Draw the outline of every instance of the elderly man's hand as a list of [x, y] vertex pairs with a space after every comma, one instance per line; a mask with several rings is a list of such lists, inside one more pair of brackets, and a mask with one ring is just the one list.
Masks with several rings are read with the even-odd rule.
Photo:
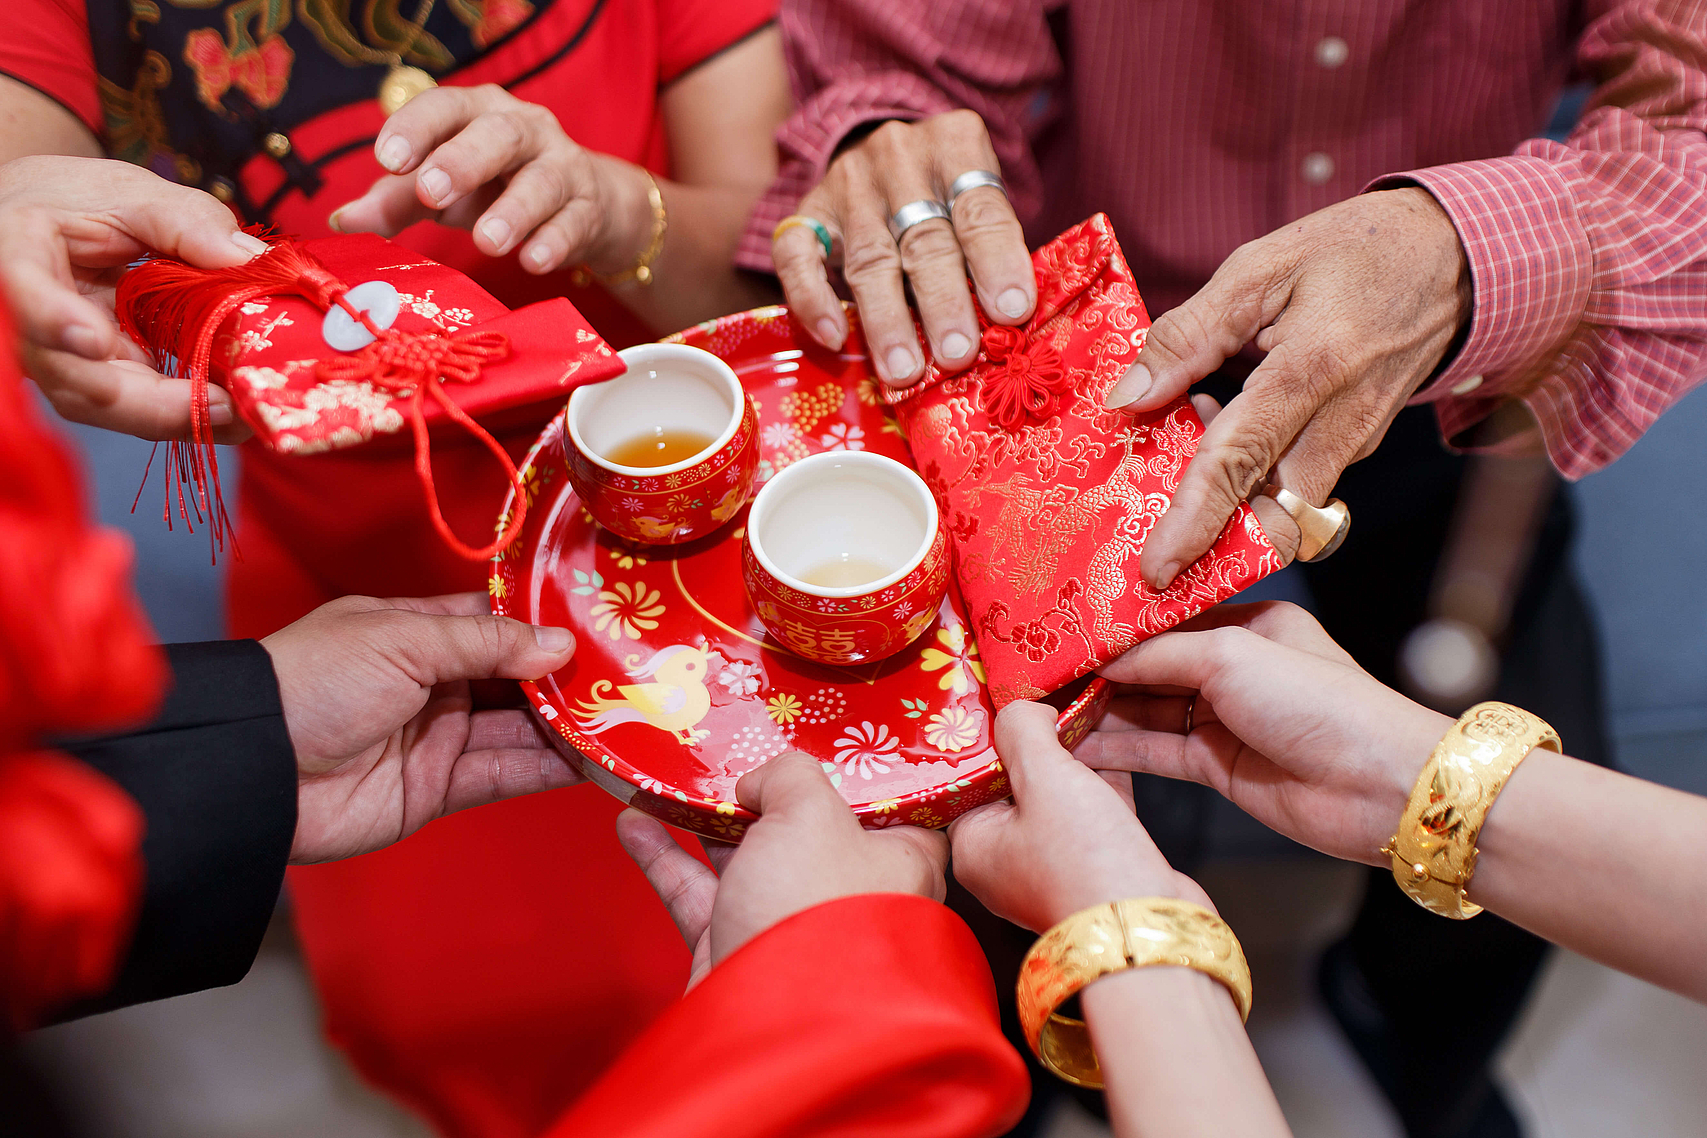
[[[118, 330], [112, 313], [116, 279], [126, 265], [152, 250], [209, 269], [241, 265], [267, 246], [244, 232], [230, 210], [202, 190], [174, 184], [128, 162], [83, 157], [31, 156], [0, 165], [0, 284], [20, 326], [24, 369], [65, 419], [156, 440], [180, 438], [190, 431], [190, 381], [159, 374], [141, 348]], [[214, 386], [209, 390], [209, 414], [216, 442], [240, 443], [250, 432], [234, 414], [229, 394]]]
[[[1418, 187], [1369, 193], [1331, 206], [1236, 250], [1197, 295], [1155, 321], [1139, 359], [1110, 395], [1110, 404], [1143, 414], [1165, 406], [1253, 341], [1267, 356], [1208, 429], [1168, 509], [1146, 540], [1141, 563], [1142, 578], [1159, 590], [1209, 548], [1237, 506], [1270, 479], [1314, 504], [1324, 504], [1344, 467], [1372, 452], [1404, 403], [1434, 370], [1471, 311], [1471, 287], [1467, 260], [1452, 223], [1430, 194]], [[1290, 524], [1277, 510], [1264, 513], [1265, 524]], [[1296, 535], [1276, 534], [1278, 546], [1296, 547]]]
[[[842, 151], [829, 166], [824, 181], [801, 199], [799, 214], [821, 221], [837, 237], [835, 253], [857, 306], [874, 367], [882, 381], [901, 387], [922, 375], [924, 363], [905, 289], [910, 284], [934, 360], [949, 371], [965, 368], [977, 357], [979, 332], [967, 279], [969, 272], [981, 307], [993, 323], [1021, 325], [1035, 309], [1037, 290], [1021, 224], [1002, 192], [990, 186], [968, 190], [953, 203], [952, 220], [930, 220], [905, 231], [898, 246], [888, 230], [889, 217], [907, 203], [923, 200], [945, 202], [955, 178], [972, 171], [1000, 172], [983, 122], [973, 111], [959, 110], [913, 123], [890, 121]], [[828, 348], [840, 349], [848, 332], [842, 305], [828, 282], [824, 253], [810, 229], [796, 225], [778, 232], [773, 242], [773, 260], [788, 301], [800, 323]]]
[[299, 863], [340, 859], [389, 846], [440, 816], [466, 808], [581, 781], [527, 711], [516, 709], [473, 711], [469, 681], [488, 678], [535, 679], [567, 664], [574, 650], [568, 629], [534, 626], [490, 614], [483, 592], [393, 601], [349, 596], [329, 603], [261, 641], [272, 658], [299, 774], [298, 823], [290, 859]]

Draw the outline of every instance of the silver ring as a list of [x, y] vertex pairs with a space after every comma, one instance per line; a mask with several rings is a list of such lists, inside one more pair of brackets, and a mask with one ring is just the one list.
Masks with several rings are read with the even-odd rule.
[[898, 244], [906, 232], [917, 225], [934, 219], [950, 220], [950, 212], [941, 202], [930, 199], [921, 199], [905, 204], [893, 213], [888, 222], [888, 228], [893, 240]]
[[1008, 192], [1004, 182], [996, 173], [984, 170], [970, 170], [957, 177], [950, 186], [946, 205], [951, 214], [955, 202], [960, 196], [973, 189], [983, 187], [995, 188], [1007, 198]]

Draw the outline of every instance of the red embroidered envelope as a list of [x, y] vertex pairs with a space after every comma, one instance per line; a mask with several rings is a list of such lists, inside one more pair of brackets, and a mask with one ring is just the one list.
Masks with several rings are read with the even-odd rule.
[[918, 467], [943, 510], [958, 556], [958, 578], [985, 662], [994, 704], [1042, 697], [1280, 568], [1282, 562], [1247, 505], [1241, 505], [1210, 551], [1158, 594], [1137, 575], [1143, 539], [1167, 506], [1204, 427], [1186, 398], [1144, 419], [1103, 409], [1104, 397], [1135, 359], [1150, 322], [1107, 217], [1099, 213], [1035, 252], [1039, 309], [1024, 329], [985, 324], [982, 350], [973, 367], [947, 377], [932, 367], [918, 384], [886, 396], [894, 404]]
[[[547, 401], [552, 405], [533, 417], [544, 421], [576, 386], [610, 378], [624, 369], [622, 363], [567, 299], [554, 299], [511, 311], [465, 275], [376, 236], [352, 235], [303, 242], [301, 247], [348, 287], [379, 279], [397, 288], [402, 306], [392, 328], [403, 333], [453, 334], [473, 329], [503, 333], [508, 343], [508, 354], [481, 367], [478, 382], [445, 384], [445, 392], [465, 413], [494, 427], [493, 416]], [[341, 355], [321, 339], [323, 311], [301, 295], [262, 297], [245, 304], [229, 319], [213, 352], [210, 380], [228, 389], [240, 415], [266, 445], [281, 453], [305, 455], [367, 443], [378, 436], [407, 433], [409, 396], [380, 390], [363, 380], [329, 379], [316, 375], [318, 364]], [[423, 413], [430, 429], [449, 424], [449, 416], [435, 403], [427, 402]]]
[[205, 271], [163, 258], [142, 262], [121, 277], [114, 302], [122, 328], [153, 351], [162, 370], [191, 380], [190, 438], [168, 443], [167, 519], [172, 507], [171, 472], [179, 475], [178, 513], [185, 520], [207, 518], [214, 549], [222, 549], [229, 526], [219, 488], [217, 456], [208, 419], [208, 384], [217, 383], [229, 390], [238, 413], [264, 444], [282, 453], [303, 455], [366, 444], [408, 431], [432, 522], [447, 546], [471, 560], [486, 560], [515, 537], [525, 517], [525, 498], [502, 522], [496, 540], [475, 548], [458, 539], [443, 518], [433, 481], [430, 448], [434, 427], [454, 425], [488, 449], [518, 489], [515, 464], [491, 432], [515, 423], [547, 421], [562, 405], [572, 388], [619, 374], [625, 366], [566, 299], [552, 300], [512, 312], [463, 274], [373, 236], [351, 235], [302, 243], [280, 238], [243, 266]]

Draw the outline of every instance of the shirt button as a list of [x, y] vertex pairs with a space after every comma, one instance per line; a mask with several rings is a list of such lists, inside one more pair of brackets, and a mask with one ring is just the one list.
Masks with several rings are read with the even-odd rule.
[[1485, 380], [1483, 375], [1474, 375], [1454, 385], [1450, 390], [1452, 395], [1465, 395], [1479, 388]]
[[1335, 165], [1333, 159], [1324, 152], [1312, 152], [1304, 157], [1301, 166], [1301, 176], [1308, 182], [1314, 185], [1322, 185], [1334, 175]]
[[1314, 51], [1315, 62], [1321, 67], [1329, 70], [1336, 69], [1345, 63], [1349, 57], [1349, 46], [1345, 40], [1336, 36], [1328, 36], [1317, 42]]

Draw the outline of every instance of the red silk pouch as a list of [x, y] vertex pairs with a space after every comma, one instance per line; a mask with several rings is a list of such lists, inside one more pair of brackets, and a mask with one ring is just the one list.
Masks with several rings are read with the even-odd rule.
[[953, 375], [931, 368], [913, 387], [886, 393], [907, 435], [915, 462], [939, 503], [958, 556], [957, 574], [998, 709], [1013, 700], [1041, 698], [1246, 587], [1283, 564], [1248, 506], [1242, 503], [1211, 549], [1160, 593], [1150, 590], [1136, 572], [1145, 536], [1168, 505], [1204, 428], [1186, 397], [1144, 418], [1103, 408], [1107, 393], [1135, 360], [1150, 321], [1106, 215], [1098, 214], [1038, 249], [1033, 258], [1039, 292], [1037, 312], [1023, 329], [982, 323], [982, 349], [973, 366]]
[[[167, 466], [195, 485], [191, 507], [210, 519], [215, 541], [222, 541], [226, 526], [206, 414], [206, 384], [215, 383], [229, 391], [238, 414], [262, 444], [280, 453], [303, 456], [356, 446], [404, 446], [411, 435], [434, 523], [447, 544], [470, 559], [486, 560], [519, 530], [526, 497], [496, 543], [476, 549], [461, 542], [443, 522], [432, 481], [429, 440], [449, 430], [469, 432], [491, 450], [515, 484], [515, 467], [489, 430], [550, 418], [577, 386], [610, 378], [623, 370], [623, 363], [567, 299], [558, 298], [512, 311], [463, 274], [373, 235], [349, 235], [303, 242], [281, 241], [246, 265], [231, 270], [197, 270], [167, 260], [146, 261], [122, 278], [116, 307], [127, 331], [155, 353], [164, 370], [192, 379], [192, 440], [174, 446]], [[355, 332], [343, 351], [325, 338], [329, 319]], [[179, 513], [189, 521], [180, 489]], [[370, 283], [383, 282], [377, 301]]]

